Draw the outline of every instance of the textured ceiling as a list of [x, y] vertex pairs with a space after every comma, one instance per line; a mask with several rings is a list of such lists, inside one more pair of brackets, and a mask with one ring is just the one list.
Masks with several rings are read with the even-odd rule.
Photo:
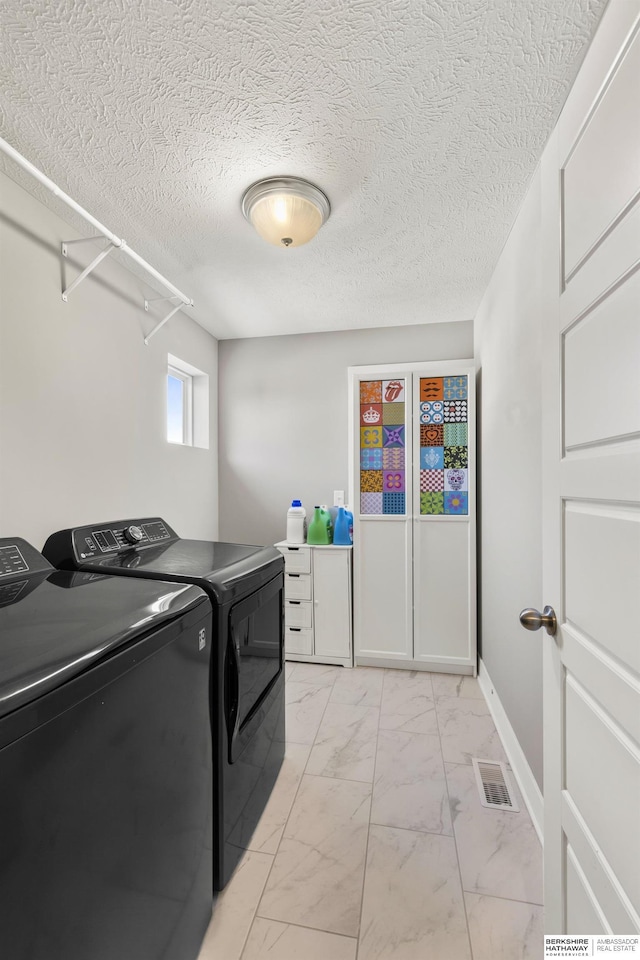
[[[0, 135], [195, 301], [191, 315], [218, 337], [226, 338], [470, 319], [478, 306], [536, 164], [604, 8], [605, 0], [4, 0], [0, 8]], [[331, 199], [332, 216], [312, 243], [297, 249], [281, 250], [261, 241], [240, 213], [241, 193], [257, 178], [293, 173], [317, 183]], [[0, 168], [41, 198], [46, 194], [2, 154]]]

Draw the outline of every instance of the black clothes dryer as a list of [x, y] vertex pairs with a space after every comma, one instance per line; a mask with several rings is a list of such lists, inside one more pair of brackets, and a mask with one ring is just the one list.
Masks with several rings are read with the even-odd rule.
[[0, 539], [0, 955], [14, 960], [196, 960], [211, 914], [212, 817], [211, 812], [212, 775], [208, 693], [212, 626], [210, 605], [203, 591], [191, 586], [57, 571], [23, 538]]
[[282, 763], [285, 748], [283, 592], [284, 560], [276, 548], [179, 538], [173, 529], [160, 517], [114, 521], [57, 532], [48, 538], [42, 552], [56, 567], [107, 573], [126, 577], [149, 578], [195, 584], [205, 590], [212, 604], [214, 633], [211, 666], [211, 719], [214, 749], [214, 889], [223, 889], [247, 846], [268, 799]]

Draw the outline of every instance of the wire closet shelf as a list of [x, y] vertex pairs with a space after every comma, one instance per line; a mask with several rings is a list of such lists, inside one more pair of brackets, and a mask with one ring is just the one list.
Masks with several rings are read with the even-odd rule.
[[[166, 289], [171, 296], [144, 300], [144, 309], [148, 311], [150, 303], [180, 300], [144, 339], [146, 345], [149, 341], [174, 314], [185, 306], [193, 306], [193, 300], [184, 294], [137, 253], [127, 245], [125, 240], [119, 238], [66, 193], [56, 184], [5, 140], [0, 137], [0, 150], [74, 211], [97, 230], [99, 234], [109, 240], [108, 244], [69, 286], [62, 290], [62, 299], [66, 303], [69, 295], [115, 248], [124, 253]], [[68, 247], [72, 244], [80, 244], [96, 241], [96, 236], [67, 241], [62, 241], [60, 250], [65, 258], [68, 254]]]

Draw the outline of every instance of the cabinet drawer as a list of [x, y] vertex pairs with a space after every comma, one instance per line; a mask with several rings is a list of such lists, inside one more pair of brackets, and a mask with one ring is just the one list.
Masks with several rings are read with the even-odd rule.
[[284, 582], [285, 580], [285, 600], [293, 599], [308, 600], [312, 599], [311, 576], [308, 574], [295, 574], [285, 573]]
[[313, 631], [299, 628], [285, 627], [285, 658], [287, 653], [310, 656], [313, 654]]
[[307, 547], [282, 547], [280, 548], [285, 560], [285, 571], [288, 573], [310, 573], [311, 569], [311, 550]]
[[285, 620], [285, 625], [296, 628], [301, 628], [306, 630], [310, 630], [312, 626], [312, 604], [308, 601], [291, 600], [287, 599], [284, 604]]

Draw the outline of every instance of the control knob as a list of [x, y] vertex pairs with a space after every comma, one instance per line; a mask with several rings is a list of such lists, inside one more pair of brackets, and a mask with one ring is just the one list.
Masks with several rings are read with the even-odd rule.
[[142, 529], [136, 525], [131, 525], [123, 530], [124, 537], [127, 542], [133, 544], [137, 544], [142, 541], [144, 535]]

